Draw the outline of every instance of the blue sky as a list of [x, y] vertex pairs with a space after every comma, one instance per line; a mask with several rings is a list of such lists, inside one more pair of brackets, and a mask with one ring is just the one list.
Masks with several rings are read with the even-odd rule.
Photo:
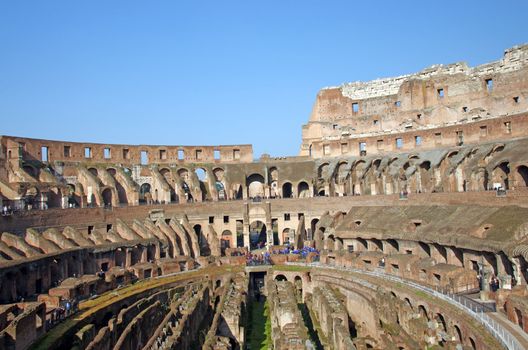
[[474, 65], [502, 58], [503, 50], [514, 45], [528, 42], [528, 1], [310, 1], [53, 1], [0, 1], [0, 134], [63, 140], [111, 143], [184, 145], [252, 143], [256, 159], [264, 152], [274, 156], [297, 155], [301, 141], [301, 125], [307, 123], [318, 89], [346, 82], [412, 73], [436, 63], [464, 61]]

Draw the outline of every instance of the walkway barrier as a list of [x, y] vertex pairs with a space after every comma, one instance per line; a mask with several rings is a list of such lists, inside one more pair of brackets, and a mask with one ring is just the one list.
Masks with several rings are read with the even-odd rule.
[[295, 263], [291, 262], [286, 265], [308, 266], [354, 272], [355, 273], [376, 277], [407, 285], [413, 287], [443, 300], [461, 309], [470, 315], [479, 322], [498, 340], [509, 350], [525, 350], [521, 343], [506, 329], [502, 325], [486, 314], [494, 311], [488, 306], [477, 302], [467, 297], [450, 293], [445, 293], [439, 289], [437, 290], [419, 284], [393, 275], [387, 274], [381, 269], [374, 271], [369, 271], [346, 267], [330, 266], [319, 263]]

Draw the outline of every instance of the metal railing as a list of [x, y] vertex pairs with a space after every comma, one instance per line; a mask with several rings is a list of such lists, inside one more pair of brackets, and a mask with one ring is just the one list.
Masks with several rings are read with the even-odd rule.
[[509, 350], [523, 350], [525, 349], [515, 336], [513, 335], [498, 322], [486, 314], [494, 311], [488, 306], [477, 302], [465, 296], [459, 295], [449, 292], [445, 292], [440, 289], [433, 289], [405, 279], [379, 271], [367, 271], [348, 267], [330, 266], [318, 263], [313, 263], [309, 264], [297, 263], [288, 263], [286, 264], [297, 265], [306, 265], [323, 268], [340, 270], [353, 272], [361, 274], [368, 275], [404, 284], [420, 290], [443, 300], [461, 309], [471, 316], [484, 326], [493, 336]]

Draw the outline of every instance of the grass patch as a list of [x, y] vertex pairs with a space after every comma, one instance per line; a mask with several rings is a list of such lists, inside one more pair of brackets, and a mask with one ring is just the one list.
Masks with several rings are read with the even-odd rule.
[[250, 321], [248, 325], [247, 342], [251, 350], [267, 350], [271, 348], [271, 322], [268, 303], [264, 301], [251, 300], [251, 307], [249, 311], [249, 319]]

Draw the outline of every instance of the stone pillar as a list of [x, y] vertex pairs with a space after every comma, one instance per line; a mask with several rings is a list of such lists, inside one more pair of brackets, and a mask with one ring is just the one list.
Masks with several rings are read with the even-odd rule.
[[131, 248], [125, 248], [125, 267], [129, 267], [131, 266], [132, 258], [132, 253], [130, 249]]
[[518, 258], [513, 258], [512, 266], [513, 268], [513, 274], [516, 281], [516, 285], [521, 285], [523, 284], [521, 270], [521, 266], [520, 259]]
[[243, 235], [244, 239], [244, 246], [248, 248], [249, 251], [250, 249], [250, 227], [249, 223], [244, 223]]
[[148, 247], [143, 247], [139, 248], [141, 249], [141, 262], [143, 263], [148, 261], [148, 252], [147, 254]]
[[491, 274], [491, 269], [487, 266], [479, 266], [481, 267], [480, 292], [480, 299], [484, 301], [490, 300], [489, 299], [489, 295], [490, 291], [489, 282]]

